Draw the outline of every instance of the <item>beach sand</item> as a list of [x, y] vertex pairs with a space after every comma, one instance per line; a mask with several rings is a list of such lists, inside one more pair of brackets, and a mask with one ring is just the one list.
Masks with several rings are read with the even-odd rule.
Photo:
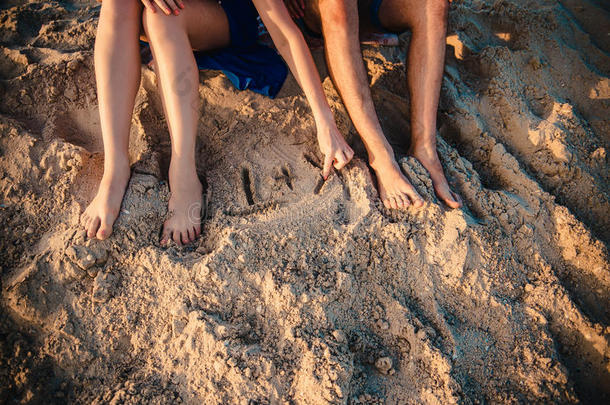
[[291, 76], [277, 100], [235, 90], [221, 72], [201, 72], [199, 87], [202, 103], [197, 155], [207, 203], [203, 236], [192, 246], [161, 248], [158, 239], [168, 200], [169, 138], [153, 71], [144, 66], [133, 118], [130, 146], [133, 173], [112, 238], [105, 241], [87, 240], [78, 224], [80, 214], [94, 195], [101, 177], [103, 159], [93, 66], [93, 46], [100, 5], [91, 1], [5, 1], [0, 8], [0, 273], [0, 403], [128, 403], [351, 404], [568, 402], [601, 403], [610, 401], [610, 184], [607, 153], [610, 146], [610, 21], [608, 8], [591, 1], [462, 0], [452, 2], [440, 111], [438, 147], [449, 181], [465, 200], [464, 209], [450, 210], [436, 200], [427, 173], [417, 161], [404, 155], [410, 135], [405, 61], [410, 35], [400, 35], [400, 47], [363, 47], [373, 95], [382, 126], [396, 148], [402, 168], [427, 201], [423, 210], [400, 212], [383, 208], [357, 135], [326, 72], [321, 49], [315, 53], [325, 89], [340, 128], [358, 155], [348, 167], [321, 184], [314, 123], [308, 104]]

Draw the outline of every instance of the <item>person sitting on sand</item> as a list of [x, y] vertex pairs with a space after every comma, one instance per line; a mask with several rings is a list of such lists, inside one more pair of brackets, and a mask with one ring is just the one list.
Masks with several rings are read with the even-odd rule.
[[411, 205], [419, 208], [424, 201], [401, 172], [391, 148], [382, 131], [372, 100], [359, 42], [359, 25], [366, 31], [373, 29], [398, 33], [408, 29], [412, 30], [408, 59], [408, 86], [411, 98], [411, 141], [409, 153], [418, 159], [430, 174], [437, 196], [452, 209], [463, 205], [460, 196], [451, 190], [444, 174], [436, 149], [436, 119], [444, 62], [448, 6], [448, 0], [285, 0], [292, 16], [298, 17], [305, 30], [322, 35], [325, 42], [325, 52], [329, 71], [356, 129], [362, 138], [367, 149], [370, 164], [376, 173], [380, 197], [387, 208], [405, 208]]
[[162, 245], [172, 239], [179, 245], [192, 242], [200, 233], [202, 186], [196, 174], [195, 145], [198, 117], [198, 69], [192, 50], [207, 51], [252, 42], [258, 25], [257, 10], [279, 51], [289, 66], [304, 92], [311, 106], [316, 125], [319, 146], [325, 157], [322, 176], [328, 177], [333, 165], [338, 171], [353, 158], [353, 152], [338, 130], [321, 86], [321, 82], [310, 53], [300, 31], [290, 17], [282, 0], [140, 0], [105, 0], [102, 4], [95, 47], [94, 57], [104, 151], [104, 172], [97, 194], [83, 214], [81, 221], [89, 237], [107, 238], [118, 215], [130, 172], [128, 153], [129, 128], [140, 77], [139, 37], [142, 23], [153, 54], [160, 89], [171, 138], [171, 161], [169, 169], [169, 182], [171, 194], [168, 209], [172, 216], [163, 223]]

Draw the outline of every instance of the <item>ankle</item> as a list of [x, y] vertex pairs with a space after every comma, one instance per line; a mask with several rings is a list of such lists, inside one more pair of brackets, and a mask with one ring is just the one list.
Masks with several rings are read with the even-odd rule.
[[427, 128], [429, 127], [421, 127], [417, 128], [416, 124], [413, 124], [416, 129], [412, 129], [411, 134], [411, 144], [410, 149], [423, 151], [424, 150], [436, 150], [436, 136], [437, 132], [435, 127]]
[[130, 171], [129, 159], [121, 157], [116, 157], [114, 158], [107, 158], [104, 163], [103, 179], [106, 179], [110, 181], [124, 179], [129, 177]]
[[436, 141], [434, 138], [431, 140], [417, 142], [416, 140], [413, 140], [411, 145], [409, 149], [411, 153], [430, 155], [432, 154], [436, 154]]
[[191, 188], [195, 186], [200, 186], [200, 182], [198, 178], [195, 165], [183, 164], [170, 164], [169, 172], [169, 176], [170, 186], [173, 188], [177, 186], [179, 187], [182, 185], [186, 188]]
[[369, 154], [369, 164], [376, 172], [391, 169], [391, 168], [398, 169], [398, 164], [394, 156], [393, 152], [389, 153], [377, 154], [373, 156]]

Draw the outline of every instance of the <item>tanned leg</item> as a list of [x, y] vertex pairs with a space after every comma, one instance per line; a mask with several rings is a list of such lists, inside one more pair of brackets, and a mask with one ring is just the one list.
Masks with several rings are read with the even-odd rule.
[[198, 91], [199, 75], [192, 49], [206, 50], [224, 47], [229, 44], [230, 38], [227, 18], [222, 8], [216, 1], [208, 0], [184, 1], [184, 10], [177, 16], [170, 16], [145, 10], [143, 20], [145, 29], [153, 54], [171, 139], [171, 159], [169, 171], [169, 179], [171, 195], [168, 208], [171, 215], [163, 225], [162, 245], [171, 238], [179, 245], [191, 243], [201, 232], [200, 226], [202, 201], [202, 186], [196, 174], [195, 149], [196, 135], [199, 116], [199, 98]]
[[451, 208], [459, 208], [462, 204], [460, 197], [451, 190], [444, 174], [436, 149], [436, 118], [444, 66], [448, 4], [448, 0], [383, 0], [379, 15], [381, 23], [386, 29], [397, 32], [403, 31], [407, 28], [413, 30], [408, 57], [408, 83], [411, 99], [411, 121], [412, 135], [410, 153], [418, 159], [430, 174], [437, 196]]
[[387, 208], [405, 208], [410, 205], [421, 208], [423, 200], [404, 176], [395, 160], [393, 152], [381, 129], [372, 100], [359, 42], [359, 20], [356, 0], [319, 0], [311, 9], [311, 1], [305, 11], [307, 19], [315, 19], [318, 10], [325, 43], [326, 58], [330, 73], [355, 127], [362, 138], [369, 156], [369, 163], [376, 173], [380, 198]]
[[141, 65], [138, 40], [141, 23], [142, 6], [140, 0], [105, 0], [102, 4], [95, 43], [94, 60], [104, 152], [104, 173], [97, 194], [81, 217], [81, 222], [90, 238], [106, 239], [111, 233], [113, 224], [119, 213], [123, 196], [130, 174], [128, 151], [130, 125], [136, 94], [139, 86]]

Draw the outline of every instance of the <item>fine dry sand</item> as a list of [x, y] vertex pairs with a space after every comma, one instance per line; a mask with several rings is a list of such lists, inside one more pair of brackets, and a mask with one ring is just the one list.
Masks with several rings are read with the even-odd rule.
[[194, 246], [161, 248], [158, 240], [169, 194], [166, 178], [170, 144], [153, 71], [144, 66], [131, 131], [132, 176], [112, 238], [102, 242], [87, 240], [78, 225], [80, 214], [95, 194], [103, 163], [92, 54], [99, 5], [91, 1], [6, 1], [0, 7], [0, 273], [0, 403], [130, 403], [349, 404], [572, 402], [607, 403], [610, 393], [610, 205], [608, 153], [610, 145], [610, 22], [608, 6], [589, 0], [457, 0], [451, 5], [447, 60], [439, 114], [439, 152], [451, 183], [466, 201], [463, 209], [449, 211], [435, 199], [425, 169], [404, 154], [409, 133], [405, 62], [410, 34], [400, 35], [400, 47], [364, 47], [374, 98], [383, 127], [396, 147], [402, 168], [429, 203], [420, 211], [397, 212], [383, 208], [357, 136], [325, 70], [321, 51], [315, 52], [326, 92], [341, 129], [360, 156], [344, 170], [321, 185], [314, 124], [307, 102], [291, 77], [277, 100], [235, 90], [220, 72], [202, 72], [198, 91], [203, 101], [197, 152], [207, 203], [204, 234]]

